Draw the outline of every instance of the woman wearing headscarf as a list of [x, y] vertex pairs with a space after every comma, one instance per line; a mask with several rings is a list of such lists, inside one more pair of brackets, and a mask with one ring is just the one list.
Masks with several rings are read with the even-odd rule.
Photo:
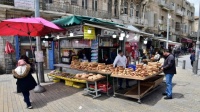
[[33, 108], [30, 101], [30, 95], [29, 91], [33, 89], [34, 89], [37, 84], [32, 75], [31, 68], [30, 64], [26, 63], [25, 60], [21, 59], [20, 59], [17, 64], [17, 68], [12, 71], [12, 72], [14, 76], [15, 79], [16, 77], [17, 81], [17, 88], [20, 90], [17, 92], [22, 92], [24, 98], [24, 102], [27, 104], [27, 108], [30, 109], [32, 109]]

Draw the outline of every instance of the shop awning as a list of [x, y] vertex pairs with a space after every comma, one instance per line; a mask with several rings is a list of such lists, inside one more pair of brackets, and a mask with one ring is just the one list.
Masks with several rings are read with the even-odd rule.
[[115, 26], [121, 29], [126, 30], [130, 32], [136, 33], [147, 36], [152, 36], [153, 38], [154, 34], [147, 33], [142, 31], [135, 27], [131, 25], [126, 25], [125, 27], [123, 26], [119, 26], [117, 25]]
[[101, 25], [94, 24], [88, 23], [84, 23], [84, 25], [85, 25], [97, 28], [108, 30], [114, 31], [118, 31], [119, 30], [115, 28], [111, 28]]
[[[170, 41], [172, 40], [168, 40], [168, 43], [172, 45], [179, 45], [177, 46], [181, 45], [181, 43]], [[156, 39], [163, 42], [167, 42], [167, 39], [161, 38]]]
[[185, 37], [181, 39], [181, 42], [186, 43], [192, 43], [193, 41], [193, 40]]
[[123, 26], [123, 25], [116, 23], [103, 20], [98, 19], [96, 18], [85, 16], [78, 16], [72, 15], [74, 16], [69, 16], [59, 19], [52, 21], [54, 23], [59, 26], [63, 27], [67, 27], [73, 25], [79, 25], [85, 23], [101, 24], [104, 25], [102, 24], [107, 25], [114, 26], [116, 25]]

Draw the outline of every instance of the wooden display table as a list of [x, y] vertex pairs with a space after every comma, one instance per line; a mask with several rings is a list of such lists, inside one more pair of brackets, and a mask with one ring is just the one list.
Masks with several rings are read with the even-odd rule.
[[[115, 84], [114, 86], [115, 81], [113, 79], [113, 86], [114, 96], [113, 94], [114, 98], [116, 95], [120, 95], [133, 98], [138, 99], [138, 103], [141, 103], [141, 98], [142, 98], [148, 94], [156, 89], [157, 87], [163, 80], [164, 75], [158, 75], [162, 73], [160, 72], [158, 73], [150, 76], [145, 77], [141, 77], [129, 76], [116, 75], [112, 75], [110, 76], [115, 78], [130, 79], [138, 81], [136, 82], [138, 83], [131, 88], [132, 89], [122, 90], [116, 90], [115, 88]], [[118, 86], [118, 82], [117, 80], [117, 84]]]

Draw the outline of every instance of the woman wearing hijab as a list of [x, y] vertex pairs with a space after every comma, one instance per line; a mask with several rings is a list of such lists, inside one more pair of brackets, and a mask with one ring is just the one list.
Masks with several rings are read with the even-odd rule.
[[27, 104], [27, 108], [30, 109], [32, 109], [33, 108], [30, 101], [30, 95], [29, 91], [35, 88], [36, 84], [37, 85], [35, 80], [34, 79], [32, 75], [31, 68], [30, 64], [26, 63], [25, 60], [21, 59], [20, 59], [17, 64], [17, 68], [12, 71], [12, 72], [14, 76], [15, 79], [16, 77], [17, 81], [17, 88], [19, 89], [18, 92], [22, 92], [24, 98], [24, 102]]

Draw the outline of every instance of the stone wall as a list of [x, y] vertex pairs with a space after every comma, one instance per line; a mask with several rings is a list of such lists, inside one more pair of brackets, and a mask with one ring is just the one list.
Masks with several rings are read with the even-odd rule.
[[0, 48], [0, 53], [1, 51], [0, 56], [0, 63], [1, 61], [0, 68], [0, 74], [4, 73], [8, 74], [11, 73], [12, 69], [14, 68], [16, 64], [16, 60], [15, 55], [16, 57], [15, 53], [11, 54], [5, 54], [5, 49], [6, 41], [10, 42], [14, 48], [15, 46], [14, 37], [0, 37], [0, 46], [3, 46], [1, 47]]

